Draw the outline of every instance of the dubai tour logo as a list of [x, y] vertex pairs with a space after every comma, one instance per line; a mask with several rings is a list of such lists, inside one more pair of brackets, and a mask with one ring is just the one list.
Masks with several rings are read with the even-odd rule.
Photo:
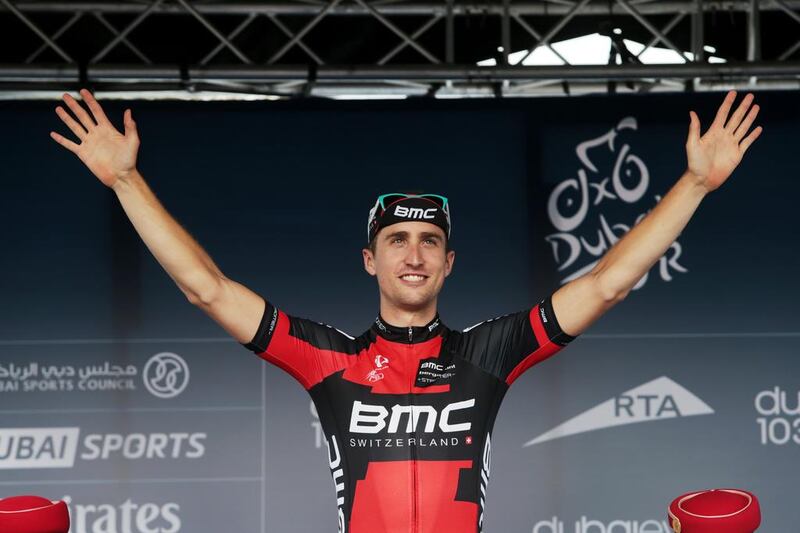
[[164, 399], [174, 398], [183, 392], [189, 382], [189, 368], [185, 360], [175, 353], [167, 352], [162, 352], [151, 357], [147, 362], [142, 373], [144, 384], [148, 391], [155, 396]]
[[[582, 167], [577, 170], [577, 176], [561, 181], [550, 194], [547, 204], [548, 218], [556, 232], [544, 237], [551, 247], [560, 274], [564, 271], [562, 284], [578, 278], [593, 269], [604, 254], [647, 214], [641, 212], [630, 224], [608, 220], [608, 212], [604, 212], [603, 206], [621, 210], [627, 208], [650, 208], [645, 202], [650, 182], [650, 175], [647, 165], [626, 143], [619, 146], [619, 137], [628, 130], [636, 131], [638, 127], [635, 117], [624, 117], [617, 125], [601, 136], [581, 142], [576, 146], [576, 153]], [[683, 273], [689, 271], [677, 262], [683, 249], [676, 239], [658, 262], [658, 272], [663, 281], [672, 281], [671, 270]], [[649, 273], [646, 273], [632, 289], [637, 290], [646, 283]], [[662, 197], [656, 194], [652, 196], [657, 203]]]
[[560, 438], [590, 431], [630, 424], [689, 416], [713, 414], [714, 410], [694, 394], [668, 377], [662, 376], [607, 400], [548, 431], [541, 435], [530, 440], [522, 446], [525, 447]]

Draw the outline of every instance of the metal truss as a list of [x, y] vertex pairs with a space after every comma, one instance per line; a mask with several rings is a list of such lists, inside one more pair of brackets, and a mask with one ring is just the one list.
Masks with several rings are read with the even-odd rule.
[[[0, 0], [0, 54], [0, 98], [30, 97], [85, 85], [104, 92], [163, 91], [184, 95], [218, 93], [275, 97], [318, 96], [438, 97], [574, 95], [600, 91], [623, 92], [713, 90], [730, 87], [800, 89], [800, 0], [661, 1], [657, 0], [495, 0], [476, 1], [348, 0], [302, 0], [227, 2], [223, 0], [148, 0], [66, 2]], [[558, 40], [598, 32], [612, 38], [607, 65], [573, 64], [553, 46]], [[641, 55], [656, 45], [676, 52], [676, 64], [642, 64]], [[522, 66], [526, 58], [544, 46], [563, 64], [552, 66]], [[711, 42], [724, 58], [725, 63], [709, 62], [708, 52]], [[646, 44], [636, 55], [626, 47], [625, 38]], [[525, 50], [522, 59], [510, 60], [511, 53]], [[494, 66], [478, 66], [478, 62], [494, 58]]]

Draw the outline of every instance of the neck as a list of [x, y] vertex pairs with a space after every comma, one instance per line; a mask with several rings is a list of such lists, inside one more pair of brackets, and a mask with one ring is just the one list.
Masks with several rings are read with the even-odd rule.
[[380, 315], [384, 321], [391, 325], [400, 327], [417, 326], [425, 326], [433, 320], [437, 313], [436, 298], [423, 307], [410, 309], [396, 306], [388, 303], [382, 299], [380, 305]]

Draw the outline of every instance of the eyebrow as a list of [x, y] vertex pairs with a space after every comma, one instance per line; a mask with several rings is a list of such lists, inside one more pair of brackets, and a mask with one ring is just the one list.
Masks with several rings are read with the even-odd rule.
[[[409, 232], [405, 231], [398, 231], [387, 235], [385, 240], [389, 240], [394, 238], [401, 237], [405, 238], [409, 236]], [[424, 239], [425, 238], [433, 238], [441, 242], [442, 238], [439, 234], [432, 232], [420, 232], [420, 237]]]

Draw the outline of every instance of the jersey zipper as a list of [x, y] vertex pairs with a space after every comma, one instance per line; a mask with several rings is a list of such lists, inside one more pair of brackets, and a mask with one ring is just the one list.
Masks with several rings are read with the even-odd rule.
[[[419, 492], [417, 485], [417, 474], [416, 437], [417, 439], [416, 425], [414, 425], [414, 438], [415, 445], [411, 447], [412, 457], [412, 529], [411, 533], [416, 533], [420, 530], [417, 521], [417, 497]], [[413, 330], [411, 326], [408, 326], [408, 336], [409, 342], [408, 349], [410, 353], [409, 362], [413, 361]], [[412, 381], [409, 385], [409, 400], [413, 405], [413, 396], [411, 393], [411, 387], [413, 387], [415, 377], [412, 371], [411, 376]]]

